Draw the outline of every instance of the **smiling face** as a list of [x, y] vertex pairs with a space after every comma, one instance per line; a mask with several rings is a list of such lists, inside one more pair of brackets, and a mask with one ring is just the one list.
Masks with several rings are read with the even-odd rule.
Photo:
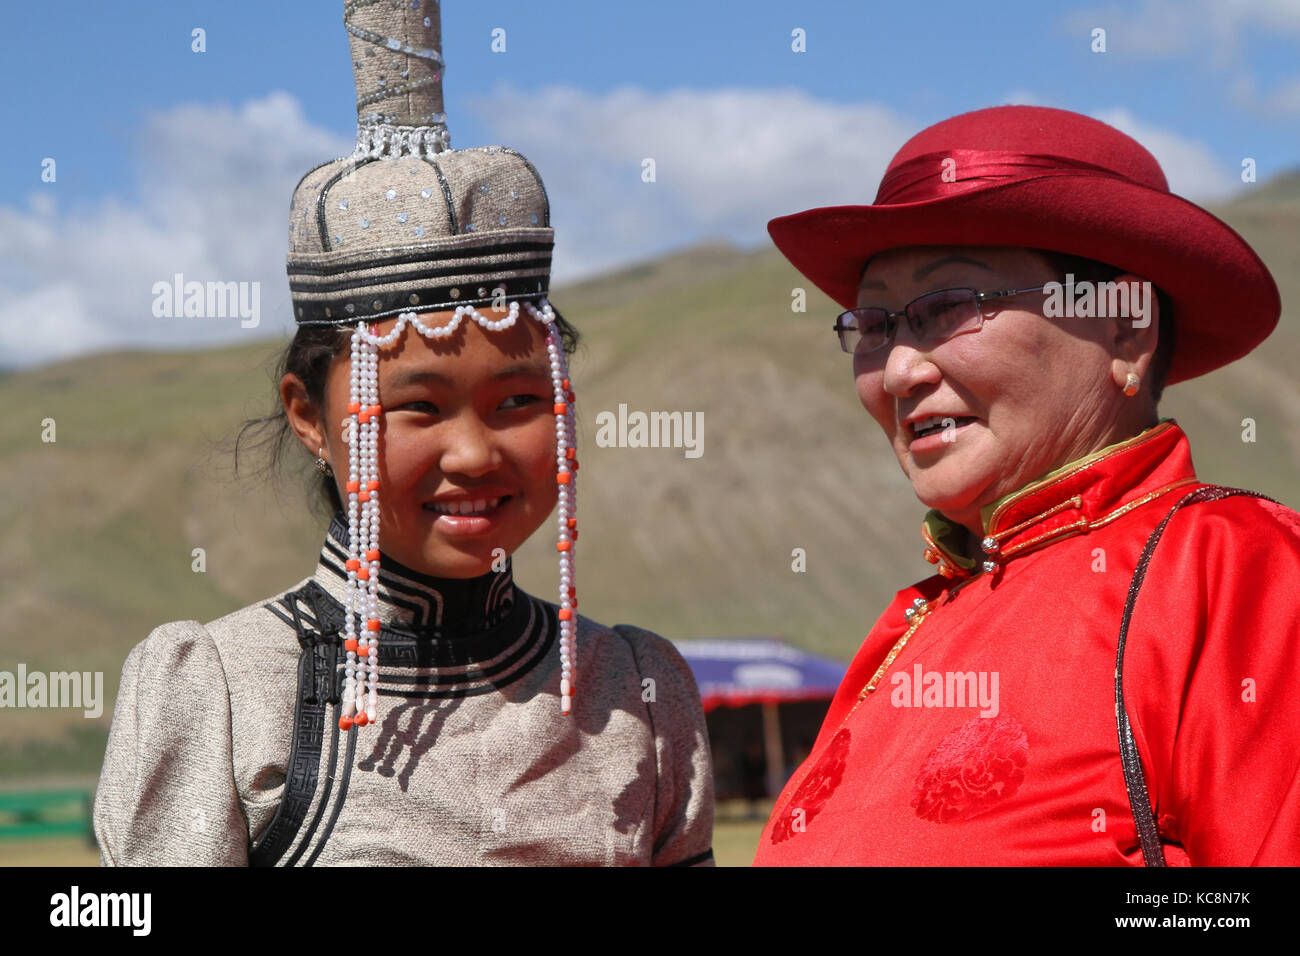
[[[510, 329], [488, 332], [466, 316], [456, 333], [445, 339], [428, 339], [411, 326], [394, 345], [378, 350], [379, 401], [383, 408], [379, 429], [380, 549], [397, 561], [423, 573], [441, 577], [466, 578], [491, 572], [494, 548], [513, 553], [544, 521], [557, 503], [555, 414], [544, 327], [524, 312]], [[346, 507], [349, 447], [342, 440], [349, 396], [349, 351], [345, 348], [330, 366], [322, 415], [303, 403], [287, 375], [281, 389], [292, 425], [311, 450], [323, 443]], [[453, 312], [420, 314], [425, 326], [446, 325]], [[397, 323], [395, 318], [378, 323], [377, 334], [385, 334]]]
[[[875, 352], [854, 354], [854, 372], [860, 400], [885, 433], [919, 500], [979, 535], [983, 532], [979, 509], [1070, 462], [1155, 424], [1155, 406], [1145, 389], [1132, 399], [1121, 392], [1129, 370], [1144, 378], [1155, 345], [1157, 321], [1135, 330], [1131, 321], [1114, 318], [1044, 318], [1044, 293], [1037, 292], [983, 302], [984, 325], [979, 331], [961, 334], [936, 345], [919, 343], [902, 319], [893, 344]], [[900, 310], [919, 295], [962, 286], [980, 291], [1030, 288], [1061, 279], [1034, 250], [986, 247], [913, 247], [883, 252], [870, 261], [863, 275], [857, 305]], [[915, 424], [936, 416], [956, 424], [929, 436], [917, 436]]]

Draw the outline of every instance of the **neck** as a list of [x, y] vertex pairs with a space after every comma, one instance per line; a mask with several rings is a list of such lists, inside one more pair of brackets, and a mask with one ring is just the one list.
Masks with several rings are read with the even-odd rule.
[[[379, 597], [388, 612], [386, 616], [418, 633], [436, 637], [452, 637], [476, 634], [497, 626], [507, 617], [515, 599], [511, 562], [507, 560], [502, 570], [471, 578], [445, 578], [427, 574], [402, 564], [380, 551]], [[322, 560], [327, 558], [336, 571], [341, 570], [348, 554], [349, 535], [346, 515], [340, 511], [332, 519]]]
[[[1117, 419], [1111, 427], [1091, 441], [1074, 446], [1061, 456], [1053, 466], [1008, 494], [1012, 494], [1054, 472], [1103, 449], [1135, 437], [1159, 424], [1159, 418], [1153, 406], [1143, 408], [1121, 420]], [[986, 502], [958, 510], [941, 512], [944, 517], [955, 524], [963, 526], [972, 538], [977, 542], [982, 539], [985, 532], [983, 513], [985, 507], [995, 502]]]

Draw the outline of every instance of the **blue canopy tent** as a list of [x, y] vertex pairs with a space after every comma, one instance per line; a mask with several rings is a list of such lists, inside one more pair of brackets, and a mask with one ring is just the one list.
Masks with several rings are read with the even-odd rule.
[[809, 653], [769, 637], [750, 637], [674, 641], [675, 645], [690, 666], [698, 685], [706, 715], [720, 706], [736, 708], [756, 703], [761, 707], [768, 794], [774, 798], [784, 784], [782, 770], [784, 766], [779, 704], [801, 701], [831, 700], [847, 670], [846, 664]]

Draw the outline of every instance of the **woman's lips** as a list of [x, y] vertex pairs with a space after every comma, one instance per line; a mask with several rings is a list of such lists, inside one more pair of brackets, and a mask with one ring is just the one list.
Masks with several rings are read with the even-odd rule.
[[452, 507], [473, 509], [467, 513], [459, 512], [455, 514], [435, 508], [435, 503], [430, 502], [423, 504], [423, 510], [433, 518], [433, 527], [443, 534], [454, 537], [479, 535], [493, 531], [500, 525], [503, 513], [513, 499], [509, 494], [498, 498], [466, 499], [455, 502], [437, 503], [448, 509]]
[[966, 416], [951, 416], [955, 426], [945, 426], [922, 436], [911, 437], [908, 443], [908, 449], [912, 454], [940, 451], [957, 443], [962, 432], [971, 425], [978, 423], [979, 419]]

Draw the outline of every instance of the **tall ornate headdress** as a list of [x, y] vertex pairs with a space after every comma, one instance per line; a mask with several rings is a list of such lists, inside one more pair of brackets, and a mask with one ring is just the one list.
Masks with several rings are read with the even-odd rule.
[[[347, 658], [340, 722], [344, 730], [374, 722], [377, 713], [379, 530], [379, 436], [378, 351], [398, 341], [408, 325], [431, 339], [450, 337], [467, 317], [489, 332], [513, 327], [521, 311], [545, 326], [553, 390], [557, 459], [561, 709], [569, 714], [576, 680], [576, 602], [574, 550], [577, 533], [574, 399], [556, 313], [547, 301], [553, 233], [545, 187], [535, 168], [518, 152], [502, 145], [451, 150], [443, 105], [440, 6], [437, 0], [346, 0], [343, 6], [357, 88], [357, 146], [353, 155], [316, 166], [297, 184], [291, 204], [287, 268], [296, 322], [306, 325], [356, 325], [351, 341], [346, 502], [349, 533], [348, 606], [344, 633]], [[426, 327], [416, 312], [455, 310], [445, 326]], [[399, 321], [386, 335], [377, 336], [372, 323], [395, 315]]]

